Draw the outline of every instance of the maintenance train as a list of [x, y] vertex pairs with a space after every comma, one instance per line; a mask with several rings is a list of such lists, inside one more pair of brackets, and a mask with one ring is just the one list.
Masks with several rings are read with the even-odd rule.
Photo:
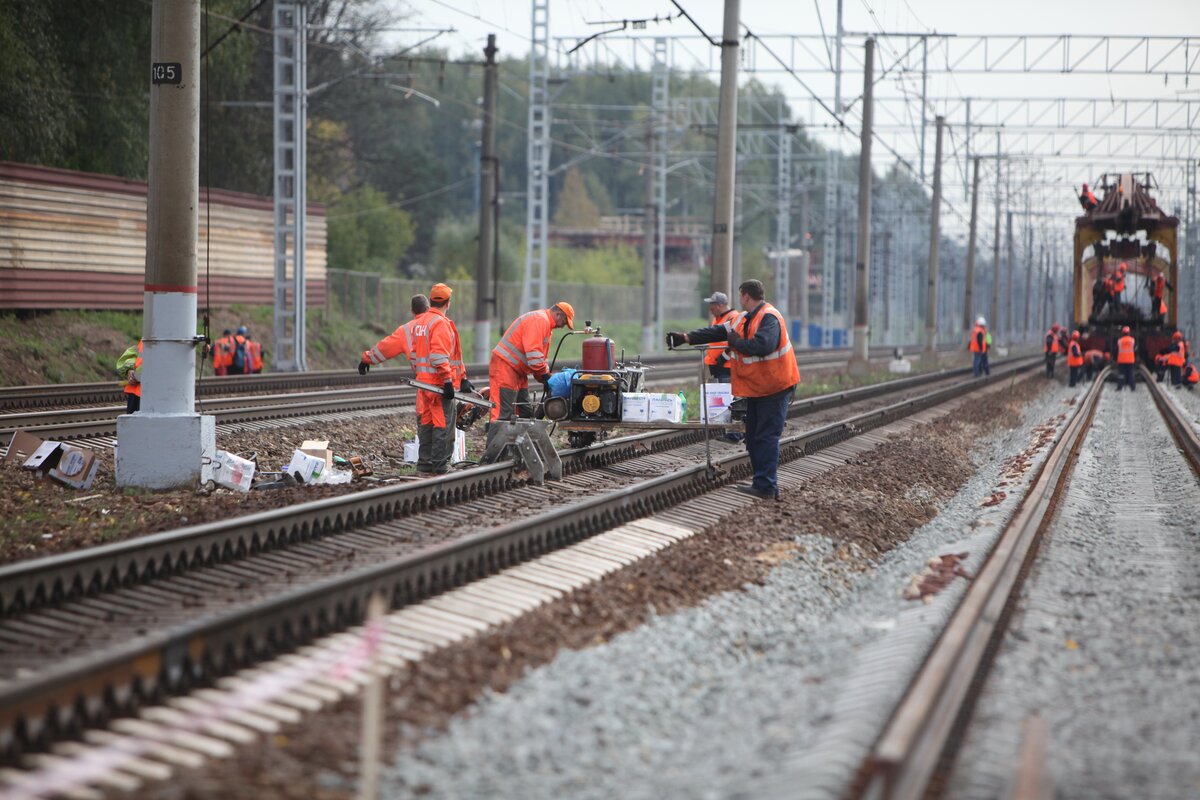
[[[1173, 333], [1177, 330], [1180, 283], [1177, 260], [1179, 219], [1162, 211], [1149, 191], [1157, 187], [1151, 173], [1104, 175], [1095, 187], [1103, 194], [1099, 200], [1084, 187], [1084, 214], [1075, 220], [1073, 275], [1073, 327], [1081, 332], [1081, 347], [1116, 353], [1116, 341], [1123, 326], [1129, 326], [1136, 339], [1138, 357], [1151, 365], [1155, 356], [1171, 346]], [[1112, 292], [1112, 286], [1124, 281], [1124, 291]]]

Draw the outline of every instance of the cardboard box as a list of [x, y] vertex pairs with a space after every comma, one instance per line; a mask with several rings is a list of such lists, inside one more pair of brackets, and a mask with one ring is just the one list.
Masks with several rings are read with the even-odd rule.
[[66, 486], [77, 489], [86, 489], [90, 488], [98, 471], [99, 463], [95, 453], [89, 449], [67, 446], [62, 446], [57, 464], [46, 472], [50, 478]]
[[292, 477], [305, 484], [316, 483], [325, 469], [324, 459], [306, 454], [296, 449], [287, 470]]
[[250, 490], [256, 467], [255, 462], [239, 457], [222, 450], [217, 450], [213, 462], [213, 479], [220, 485], [244, 493]]
[[329, 441], [325, 440], [304, 440], [299, 449], [303, 453], [325, 460], [326, 470], [333, 466], [332, 453], [329, 448]]
[[23, 468], [37, 472], [39, 476], [44, 475], [57, 464], [62, 454], [63, 445], [59, 442], [53, 441], [43, 441], [23, 463]]
[[23, 431], [16, 431], [11, 439], [3, 461], [9, 463], [24, 464], [44, 442], [41, 438]]
[[621, 420], [628, 422], [649, 422], [649, 396], [644, 393], [622, 393]]
[[717, 424], [728, 423], [732, 421], [730, 406], [733, 400], [732, 388], [730, 384], [722, 383], [709, 383], [704, 385], [702, 392], [704, 401], [702, 412], [701, 421], [710, 424]]
[[650, 421], [663, 421], [675, 423], [683, 421], [682, 405], [678, 395], [654, 393], [649, 395], [649, 406], [648, 415]]

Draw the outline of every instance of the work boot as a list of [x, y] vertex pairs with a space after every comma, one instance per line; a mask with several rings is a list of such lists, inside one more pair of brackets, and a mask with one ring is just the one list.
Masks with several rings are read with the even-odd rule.
[[778, 500], [778, 494], [764, 491], [747, 484], [748, 485], [739, 485], [735, 487], [736, 491], [761, 499]]

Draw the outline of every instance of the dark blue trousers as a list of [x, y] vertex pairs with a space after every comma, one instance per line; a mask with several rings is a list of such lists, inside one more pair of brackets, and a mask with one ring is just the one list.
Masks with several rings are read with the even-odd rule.
[[1117, 364], [1118, 374], [1117, 387], [1118, 391], [1128, 385], [1131, 391], [1136, 390], [1135, 364]]
[[752, 487], [758, 491], [778, 495], [777, 472], [779, 460], [779, 442], [786, 418], [786, 413], [794, 392], [794, 386], [770, 396], [747, 398], [746, 429], [745, 441], [753, 471]]

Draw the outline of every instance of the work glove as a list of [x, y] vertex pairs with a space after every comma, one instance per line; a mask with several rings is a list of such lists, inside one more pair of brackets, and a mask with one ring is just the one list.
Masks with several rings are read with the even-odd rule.
[[686, 334], [682, 332], [668, 332], [666, 335], [666, 341], [668, 348], [674, 348], [679, 347], [686, 343]]
[[547, 373], [536, 375], [536, 379], [544, 385], [548, 390], [548, 385], [551, 377], [551, 373], [547, 372]]
[[370, 362], [363, 360], [358, 364], [358, 371], [361, 376], [366, 376], [370, 369]]
[[730, 346], [733, 346], [744, 338], [738, 332], [735, 327], [730, 327], [727, 335], [727, 339]]
[[455, 392], [452, 381], [446, 381], [443, 385], [442, 394], [445, 400], [451, 400], [455, 397]]
[[471, 381], [466, 378], [462, 378], [460, 385], [462, 391], [471, 392], [475, 392], [475, 387]]

